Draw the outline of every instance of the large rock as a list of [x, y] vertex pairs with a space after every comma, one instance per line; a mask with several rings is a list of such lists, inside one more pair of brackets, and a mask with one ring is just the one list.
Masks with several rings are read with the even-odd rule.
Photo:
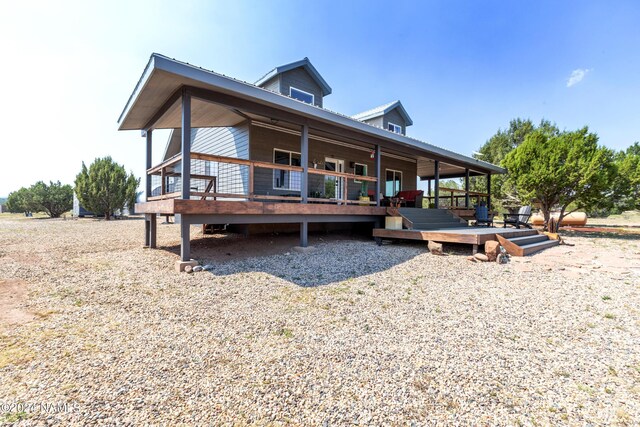
[[474, 256], [477, 260], [485, 262], [490, 260], [488, 258], [485, 254], [478, 253], [477, 252]]
[[438, 255], [443, 255], [443, 246], [441, 243], [437, 243], [433, 241], [428, 241], [428, 248], [431, 253], [431, 254]]
[[498, 241], [492, 240], [488, 240], [490, 241], [485, 242], [485, 254], [487, 257], [489, 261], [496, 261], [497, 257], [500, 253], [500, 245]]

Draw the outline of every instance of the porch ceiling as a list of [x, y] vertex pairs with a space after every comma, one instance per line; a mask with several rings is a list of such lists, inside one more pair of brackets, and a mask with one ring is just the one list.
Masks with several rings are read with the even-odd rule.
[[[420, 157], [417, 161], [417, 174], [421, 180], [434, 179], [435, 177], [435, 162], [431, 159]], [[458, 166], [440, 162], [439, 169], [439, 175], [441, 179], [456, 178], [464, 177], [466, 175], [465, 168]], [[484, 175], [482, 174], [484, 173], [470, 169], [470, 176]]]

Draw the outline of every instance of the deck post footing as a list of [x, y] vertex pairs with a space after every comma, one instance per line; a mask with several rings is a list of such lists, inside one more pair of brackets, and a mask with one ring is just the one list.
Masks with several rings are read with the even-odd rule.
[[293, 249], [294, 251], [305, 254], [307, 253], [314, 252], [316, 249], [316, 247], [312, 246], [304, 246], [306, 247], [299, 246], [295, 246]]
[[188, 261], [183, 261], [179, 260], [175, 262], [175, 268], [177, 272], [182, 272], [184, 271], [186, 266], [189, 266], [194, 267], [198, 265], [199, 265], [198, 261], [192, 259]]
[[478, 244], [474, 244], [472, 247], [472, 254], [474, 255], [478, 253], [479, 246]]

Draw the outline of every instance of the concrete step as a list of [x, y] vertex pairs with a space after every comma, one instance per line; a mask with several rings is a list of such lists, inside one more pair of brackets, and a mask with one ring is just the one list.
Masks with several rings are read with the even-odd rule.
[[519, 246], [523, 246], [529, 244], [540, 242], [548, 240], [547, 236], [543, 234], [539, 234], [534, 234], [524, 236], [511, 238], [507, 239]]
[[559, 240], [549, 240], [546, 235], [547, 240], [535, 243], [520, 246], [523, 250], [524, 256], [529, 255], [547, 248], [559, 245]]

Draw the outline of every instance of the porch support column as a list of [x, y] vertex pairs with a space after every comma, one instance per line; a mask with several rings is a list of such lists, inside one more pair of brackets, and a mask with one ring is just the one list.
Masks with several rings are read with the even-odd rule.
[[486, 176], [487, 188], [487, 207], [490, 212], [491, 209], [491, 175], [489, 172]]
[[382, 181], [381, 172], [381, 150], [379, 144], [375, 146], [375, 173], [377, 178], [376, 183], [376, 195], [375, 193], [376, 201], [376, 206], [380, 207], [381, 179]]
[[306, 220], [300, 223], [300, 246], [305, 249], [308, 245], [308, 223]]
[[[152, 177], [146, 171], [152, 167], [152, 130], [149, 129], [142, 132], [146, 139], [146, 159], [145, 182], [145, 201], [149, 202], [149, 197], [151, 197], [152, 185]], [[156, 248], [155, 239], [156, 225], [155, 221], [152, 221], [152, 215], [145, 215], [145, 247]]]
[[[146, 171], [152, 167], [152, 130], [146, 130]], [[151, 195], [152, 187], [151, 176], [145, 172], [145, 196], [147, 202]]]
[[149, 238], [149, 248], [153, 249], [156, 248], [157, 236], [157, 213], [153, 213], [148, 215], [148, 221], [150, 226], [149, 229], [148, 240]]
[[434, 199], [435, 197], [434, 204], [436, 209], [440, 208], [439, 207], [439, 182], [440, 178], [439, 167], [440, 163], [437, 159], [434, 162], [434, 181], [435, 185], [434, 192]]
[[465, 169], [465, 207], [469, 209], [470, 204], [469, 189], [470, 173], [469, 168]]
[[187, 89], [183, 89], [182, 94], [182, 117], [181, 121], [182, 131], [181, 153], [182, 157], [181, 166], [181, 181], [182, 185], [181, 194], [181, 198], [186, 200], [190, 199], [190, 168], [191, 164], [190, 160], [191, 140], [191, 94]]
[[308, 134], [309, 132], [307, 124], [303, 124], [301, 130], [301, 163], [303, 171], [302, 170], [301, 185], [301, 203], [307, 203], [308, 199], [308, 168], [309, 162], [308, 145], [309, 147]]
[[190, 261], [190, 224], [188, 216], [180, 215], [181, 246], [180, 254], [181, 256], [181, 262]]
[[[190, 159], [191, 141], [191, 94], [189, 90], [183, 88], [182, 93], [182, 113], [181, 122], [182, 132], [181, 153], [182, 157], [181, 164], [181, 198], [186, 200], [190, 199], [190, 169], [191, 163]], [[181, 261], [190, 261], [190, 224], [188, 215], [180, 214], [181, 245]]]

